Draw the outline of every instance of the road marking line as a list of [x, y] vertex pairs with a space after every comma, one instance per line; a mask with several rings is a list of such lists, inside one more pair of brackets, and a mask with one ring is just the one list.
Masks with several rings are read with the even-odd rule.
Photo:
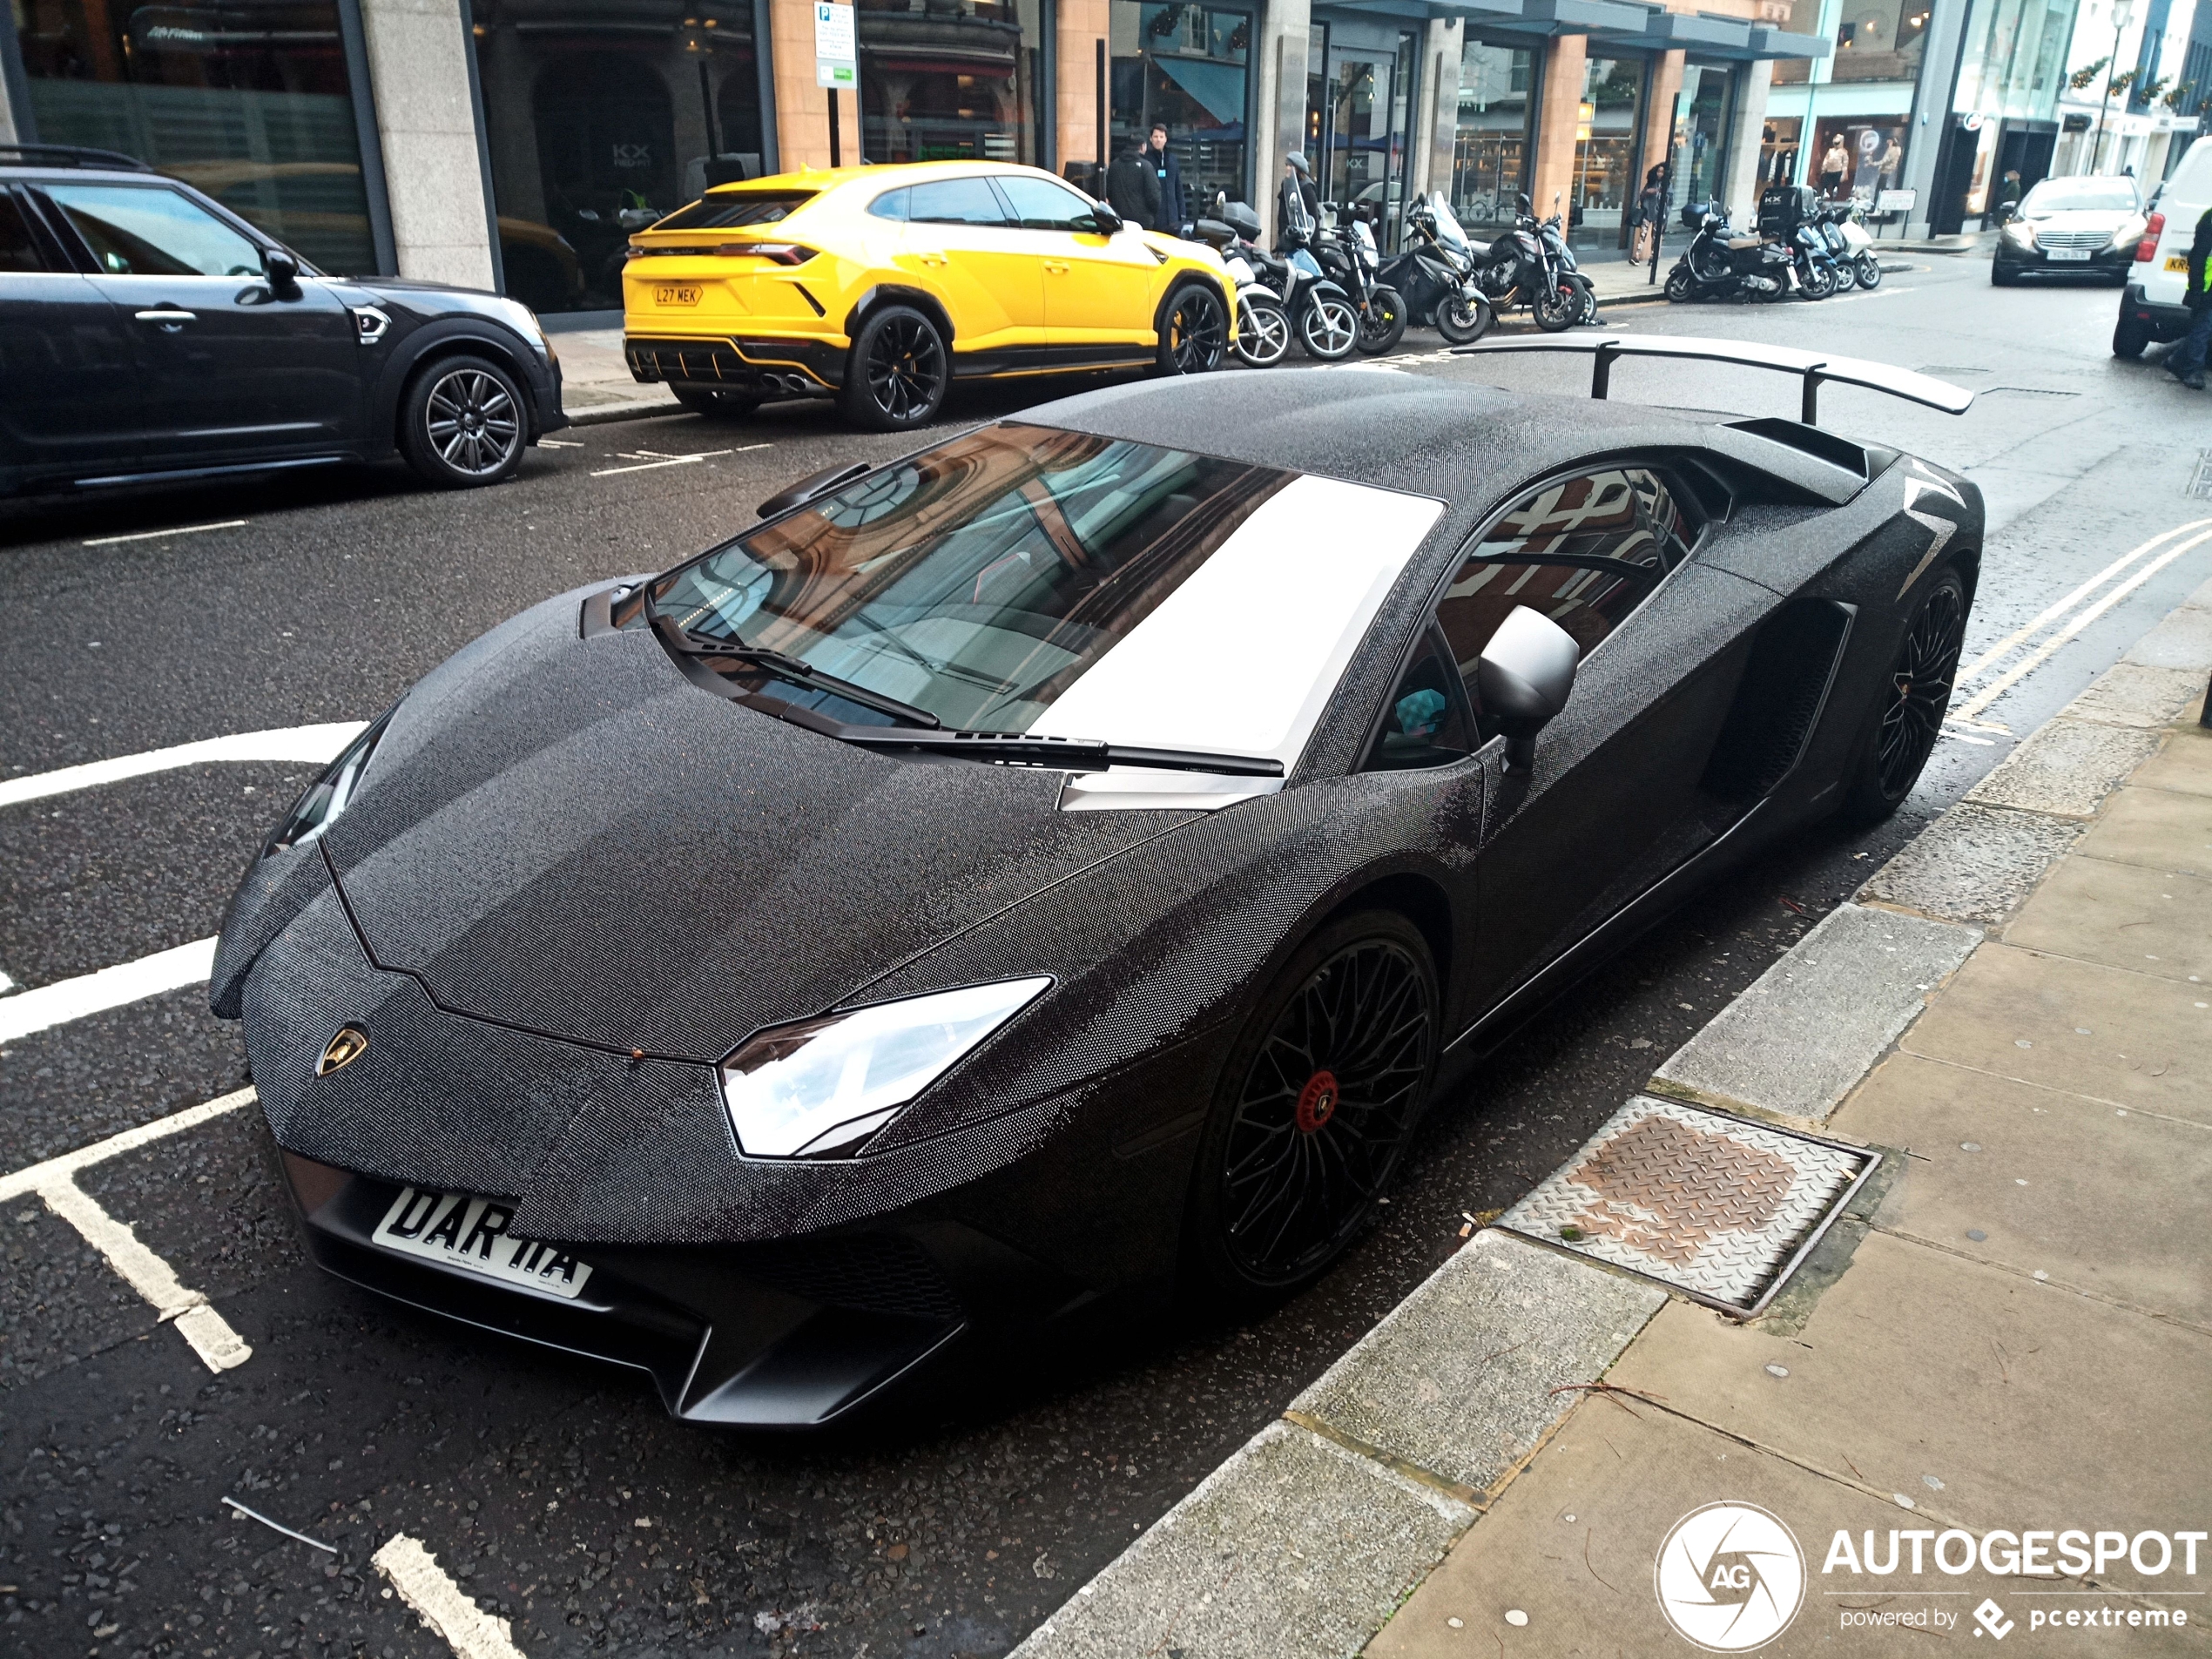
[[582, 443], [568, 441], [561, 441], [542, 438], [538, 441], [541, 447], [546, 447], [563, 448], [580, 448], [584, 447]]
[[372, 1561], [427, 1627], [447, 1642], [459, 1659], [525, 1659], [512, 1640], [510, 1622], [486, 1614], [441, 1567], [420, 1541], [403, 1534], [395, 1535], [372, 1555]]
[[207, 938], [84, 975], [20, 992], [0, 1002], [0, 1044], [4, 1044], [57, 1025], [208, 980], [217, 941]]
[[244, 1365], [253, 1350], [207, 1302], [204, 1293], [185, 1288], [167, 1263], [137, 1239], [130, 1225], [118, 1221], [65, 1175], [51, 1177], [37, 1192], [51, 1211], [71, 1224], [130, 1286], [157, 1310], [157, 1322], [172, 1323], [211, 1372], [219, 1372]]
[[17, 982], [3, 971], [0, 971], [0, 995], [4, 995], [18, 988]]
[[[2065, 627], [1956, 711], [1959, 718], [1970, 720], [2025, 676], [2050, 658], [2056, 651], [2093, 622], [2171, 563], [2205, 542], [2212, 541], [2212, 530], [2208, 530], [2162, 554], [2096, 603], [2074, 616]], [[0, 1004], [1, 1017], [10, 1004]]]
[[258, 1096], [251, 1086], [133, 1128], [90, 1145], [0, 1177], [0, 1204], [37, 1190], [54, 1181], [73, 1177], [78, 1170], [184, 1131], [252, 1103]]
[[687, 456], [676, 459], [656, 461], [610, 469], [594, 470], [588, 475], [595, 478], [650, 469], [698, 463], [703, 457]]
[[185, 766], [213, 762], [293, 762], [328, 764], [366, 726], [364, 722], [338, 722], [234, 734], [0, 781], [0, 807]]
[[1978, 677], [2000, 658], [2013, 651], [2048, 624], [2054, 622], [2107, 581], [2117, 576], [2129, 565], [2168, 539], [2211, 526], [2212, 518], [2196, 520], [2158, 533], [2092, 576], [2027, 624], [1989, 648], [1958, 675], [1956, 682], [1961, 685]]
[[80, 543], [87, 548], [194, 534], [246, 526], [249, 521], [240, 518], [227, 521], [86, 539]]

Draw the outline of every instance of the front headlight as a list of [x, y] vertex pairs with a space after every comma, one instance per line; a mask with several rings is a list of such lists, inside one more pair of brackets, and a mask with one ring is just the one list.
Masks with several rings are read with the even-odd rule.
[[261, 856], [266, 857], [291, 847], [306, 845], [318, 839], [349, 805], [394, 711], [389, 711], [366, 727], [341, 753], [322, 775], [299, 799], [265, 843]]
[[1042, 976], [986, 984], [872, 1005], [760, 1033], [721, 1065], [723, 1096], [740, 1150], [746, 1157], [772, 1158], [839, 1157], [853, 1153], [904, 1106], [1053, 983]]
[[2027, 220], [2016, 219], [2005, 226], [2003, 233], [2018, 246], [2024, 247], [2032, 247], [2035, 246], [2035, 236], [2033, 226]]

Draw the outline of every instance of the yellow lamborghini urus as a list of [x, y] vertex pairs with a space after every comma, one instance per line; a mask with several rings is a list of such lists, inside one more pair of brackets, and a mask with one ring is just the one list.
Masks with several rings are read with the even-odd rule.
[[705, 413], [745, 414], [768, 400], [835, 395], [847, 420], [881, 431], [918, 427], [934, 418], [953, 379], [1035, 375], [1144, 367], [1183, 374], [1216, 368], [1233, 337], [1234, 295], [1220, 257], [1211, 248], [1136, 228], [1047, 172], [1026, 167], [969, 161], [791, 172], [719, 187], [631, 239], [624, 276], [626, 354], [636, 380], [667, 383], [685, 405]]

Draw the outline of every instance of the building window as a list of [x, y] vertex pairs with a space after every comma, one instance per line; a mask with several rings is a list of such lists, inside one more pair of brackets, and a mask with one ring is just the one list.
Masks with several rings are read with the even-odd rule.
[[1797, 182], [1800, 174], [1798, 166], [1803, 122], [1801, 118], [1768, 117], [1764, 124], [1757, 182], [1762, 192], [1770, 185]]
[[698, 196], [706, 185], [709, 157], [722, 156], [728, 177], [760, 171], [761, 122], [751, 3], [645, 15], [621, 0], [581, 0], [550, 17], [527, 0], [475, 0], [473, 8], [502, 268], [508, 292], [543, 314], [620, 307], [620, 274], [629, 235]]
[[1410, 119], [1419, 59], [1418, 36], [1408, 30], [1363, 43], [1348, 29], [1324, 32], [1317, 27], [1310, 37], [1306, 152], [1323, 200], [1348, 208], [1365, 206], [1374, 214], [1377, 235], [1386, 248], [1392, 247], [1402, 218]]
[[[1625, 211], [1635, 190], [1633, 172], [1647, 68], [1642, 57], [1606, 58], [1592, 56], [1586, 60], [1579, 111], [1568, 223], [1592, 246], [1623, 240]], [[1674, 198], [1683, 199], [1678, 184]], [[1540, 215], [1548, 205], [1537, 203]]]
[[333, 0], [226, 0], [224, 4], [178, 3], [113, 8], [93, 0], [15, 0], [17, 24], [37, 135], [43, 142], [93, 146], [124, 152], [197, 186], [326, 271], [357, 275], [377, 269], [338, 9]]
[[1527, 190], [1538, 54], [1527, 47], [1496, 44], [1470, 37], [1464, 42], [1460, 65], [1450, 197], [1454, 213], [1467, 226], [1502, 226], [1514, 221], [1515, 195]]
[[1831, 76], [1833, 81], [1914, 81], [1918, 78], [1927, 28], [1932, 13], [1932, 0], [1844, 0], [1836, 33]]
[[860, 59], [862, 158], [874, 164], [969, 159], [1040, 165], [1037, 113], [1043, 38], [1041, 0], [859, 0], [856, 21]]
[[1681, 109], [1683, 125], [1676, 162], [1678, 172], [1676, 192], [1678, 199], [1688, 205], [1713, 204], [1724, 197], [1732, 72], [1724, 67], [1690, 64], [1684, 66]]
[[1817, 121], [1810, 180], [1832, 200], [1856, 196], [1871, 209], [1879, 192], [1897, 187], [1901, 178], [1908, 124], [1905, 115], [1822, 118]]
[[1247, 118], [1254, 17], [1251, 11], [1140, 0], [1112, 0], [1109, 17], [1111, 93], [1109, 137], [1113, 155], [1122, 155], [1145, 145], [1153, 124], [1164, 124], [1184, 192], [1181, 219], [1192, 219], [1208, 209], [1217, 193], [1248, 201], [1255, 186], [1250, 178]]

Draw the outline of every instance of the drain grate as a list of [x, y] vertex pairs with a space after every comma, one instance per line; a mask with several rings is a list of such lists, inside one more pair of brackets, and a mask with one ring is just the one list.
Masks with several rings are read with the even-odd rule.
[[2201, 451], [2191, 481], [2185, 489], [2185, 494], [2198, 498], [2212, 498], [2212, 450]]
[[1501, 1217], [1499, 1226], [1639, 1274], [1740, 1318], [1762, 1310], [1878, 1162], [1880, 1155], [1676, 1102], [1640, 1096], [1633, 1099], [1564, 1165]]

